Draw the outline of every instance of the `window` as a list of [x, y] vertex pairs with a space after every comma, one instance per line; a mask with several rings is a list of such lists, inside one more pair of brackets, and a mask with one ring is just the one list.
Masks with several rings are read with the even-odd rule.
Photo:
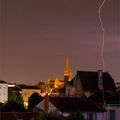
[[3, 87], [4, 88], [6, 88], [5, 84]]

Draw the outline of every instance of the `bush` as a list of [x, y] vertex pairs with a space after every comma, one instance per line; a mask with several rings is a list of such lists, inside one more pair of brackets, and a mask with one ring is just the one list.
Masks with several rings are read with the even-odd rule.
[[49, 113], [40, 112], [37, 116], [36, 118], [32, 118], [31, 120], [84, 120], [84, 118], [81, 112], [73, 113], [69, 115], [66, 117], [59, 113], [59, 112], [54, 111]]
[[67, 120], [84, 120], [84, 117], [81, 112], [76, 112], [78, 113], [71, 113], [67, 118]]
[[10, 101], [8, 102], [3, 106], [2, 111], [5, 112], [9, 112], [13, 111], [18, 112], [25, 112], [25, 108], [23, 104], [15, 102], [16, 101]]
[[4, 103], [0, 103], [0, 112], [2, 110], [3, 104]]

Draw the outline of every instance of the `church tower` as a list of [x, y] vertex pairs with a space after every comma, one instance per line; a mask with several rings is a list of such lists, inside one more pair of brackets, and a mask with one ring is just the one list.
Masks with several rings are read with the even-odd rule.
[[66, 66], [64, 72], [64, 80], [65, 84], [68, 82], [66, 81], [70, 81], [72, 76], [69, 66], [68, 58], [67, 56], [66, 62]]

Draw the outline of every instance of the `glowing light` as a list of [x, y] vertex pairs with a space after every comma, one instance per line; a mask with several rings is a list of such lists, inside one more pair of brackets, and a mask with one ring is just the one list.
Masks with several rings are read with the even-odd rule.
[[15, 85], [13, 84], [9, 84], [8, 87], [15, 87]]
[[68, 55], [66, 61], [66, 66], [64, 72], [64, 76], [67, 76], [69, 81], [70, 79], [71, 81], [72, 75], [72, 74], [69, 68]]
[[58, 78], [55, 79], [54, 87], [58, 89], [62, 88], [64, 85], [64, 81], [63, 81]]
[[29, 107], [28, 106], [28, 102], [25, 101], [24, 104], [25, 108]]
[[53, 89], [47, 84], [49, 83], [45, 83], [45, 84], [42, 88], [42, 92], [40, 93], [42, 97], [43, 96], [47, 94], [50, 95], [51, 94]]
[[105, 36], [105, 31], [102, 20], [101, 15], [101, 10], [104, 5], [106, 1], [107, 0], [103, 0], [100, 6], [99, 7], [99, 11], [98, 12], [100, 24], [102, 32], [102, 40], [101, 53], [102, 67], [104, 72], [105, 68], [104, 55], [104, 50]]

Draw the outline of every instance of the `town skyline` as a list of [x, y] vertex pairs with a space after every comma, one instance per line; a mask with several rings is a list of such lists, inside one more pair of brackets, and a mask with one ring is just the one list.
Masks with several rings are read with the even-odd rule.
[[[52, 0], [44, 0], [46, 1], [38, 0], [29, 0], [29, 2], [24, 0], [0, 0], [1, 5], [0, 12], [0, 62], [0, 79], [1, 79], [7, 82], [11, 82], [31, 84], [37, 83], [40, 81], [47, 81], [50, 77], [50, 79], [54, 79], [58, 77], [63, 80], [66, 60], [67, 55], [69, 60], [70, 69], [74, 77], [77, 70], [86, 71], [98, 71], [101, 67], [101, 55], [102, 35], [99, 18], [98, 17], [98, 9], [102, 0], [94, 0], [90, 2], [87, 0], [68, 0], [58, 0], [60, 1]], [[119, 0], [106, 0], [101, 12], [102, 19], [105, 30], [105, 44], [104, 51], [105, 67], [105, 71], [110, 73], [114, 80], [120, 82], [120, 48], [119, 31], [120, 25], [119, 16], [120, 18]]]

